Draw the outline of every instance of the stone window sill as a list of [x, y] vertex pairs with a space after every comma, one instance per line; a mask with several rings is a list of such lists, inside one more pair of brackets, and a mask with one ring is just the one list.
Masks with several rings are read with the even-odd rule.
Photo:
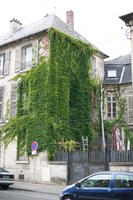
[[29, 164], [29, 161], [21, 161], [17, 160], [16, 163], [17, 164]]

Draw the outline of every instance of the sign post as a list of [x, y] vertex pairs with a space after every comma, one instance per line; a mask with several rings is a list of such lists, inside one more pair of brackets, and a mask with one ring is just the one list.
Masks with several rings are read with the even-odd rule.
[[38, 143], [35, 141], [33, 141], [32, 144], [32, 154], [34, 157], [34, 183], [35, 181], [35, 157], [37, 154]]

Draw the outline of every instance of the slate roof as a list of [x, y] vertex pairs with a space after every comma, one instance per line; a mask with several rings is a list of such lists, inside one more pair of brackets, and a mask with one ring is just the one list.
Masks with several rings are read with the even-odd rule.
[[0, 36], [0, 47], [1, 47], [8, 44], [16, 41], [26, 37], [34, 35], [38, 33], [46, 30], [52, 27], [57, 29], [62, 32], [70, 35], [71, 36], [75, 37], [75, 38], [80, 40], [86, 43], [90, 44], [99, 51], [100, 54], [105, 58], [109, 57], [108, 56], [102, 52], [96, 47], [87, 40], [77, 32], [75, 31], [70, 31], [67, 26], [65, 22], [63, 22], [60, 18], [55, 15], [50, 15], [48, 16], [42, 18], [42, 19], [30, 24], [25, 26], [21, 26], [15, 33], [10, 33]]
[[[118, 84], [131, 83], [132, 81], [131, 64], [131, 55], [127, 55], [123, 56], [120, 56], [120, 57], [113, 60], [107, 61], [104, 63], [104, 77], [103, 84], [105, 85], [109, 84], [113, 85]], [[116, 77], [108, 77], [108, 71], [110, 71], [111, 70], [116, 70]]]
[[129, 25], [129, 21], [133, 20], [133, 12], [131, 13], [129, 13], [119, 17], [120, 19], [124, 21], [127, 25]]

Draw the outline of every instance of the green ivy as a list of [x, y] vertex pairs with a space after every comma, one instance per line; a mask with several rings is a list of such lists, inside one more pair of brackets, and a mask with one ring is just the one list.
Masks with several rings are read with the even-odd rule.
[[92, 84], [90, 77], [90, 58], [95, 50], [90, 45], [73, 38], [54, 29], [49, 29], [50, 51], [50, 55], [48, 61], [41, 59], [40, 63], [25, 74], [17, 76], [15, 79], [21, 78], [18, 84], [18, 91], [17, 114], [15, 118], [10, 120], [3, 128], [4, 136], [3, 140], [7, 144], [16, 137], [18, 142], [18, 154], [22, 155], [25, 149], [29, 157], [31, 154], [31, 147], [32, 141], [36, 140], [38, 143], [38, 153], [47, 149], [49, 159], [52, 159], [57, 148], [58, 143], [64, 138], [66, 140], [82, 143], [82, 136], [88, 136], [90, 144], [93, 138], [93, 130], [91, 124], [91, 102]]

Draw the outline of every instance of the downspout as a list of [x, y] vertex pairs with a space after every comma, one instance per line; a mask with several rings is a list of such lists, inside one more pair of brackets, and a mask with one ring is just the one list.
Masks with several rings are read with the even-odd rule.
[[105, 137], [104, 128], [103, 115], [103, 94], [104, 88], [102, 88], [102, 83], [101, 86], [101, 94], [100, 103], [101, 117], [101, 121], [102, 135], [102, 150], [105, 154]]

